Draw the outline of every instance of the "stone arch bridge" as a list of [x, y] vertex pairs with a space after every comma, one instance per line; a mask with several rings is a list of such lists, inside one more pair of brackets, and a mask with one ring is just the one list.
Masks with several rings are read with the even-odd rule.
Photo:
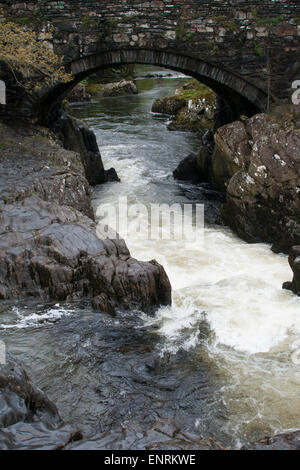
[[230, 1], [212, 0], [100, 0], [96, 1], [76, 0], [36, 1], [0, 0], [0, 22], [3, 17], [38, 30], [42, 40], [44, 32], [52, 29], [52, 39], [49, 44], [64, 60], [67, 70], [73, 72], [74, 80], [66, 85], [58, 83], [50, 87], [44, 87], [37, 93], [27, 94], [18, 87], [3, 63], [0, 69], [0, 78], [6, 82], [6, 105], [0, 105], [0, 113], [15, 113], [45, 123], [50, 122], [55, 116], [62, 100], [74, 85], [90, 74], [102, 68], [131, 63], [159, 65], [191, 75], [206, 84], [223, 97], [231, 109], [233, 115], [245, 114], [250, 115], [266, 109], [268, 101], [291, 98], [293, 81], [300, 79], [300, 0], [234, 0]]

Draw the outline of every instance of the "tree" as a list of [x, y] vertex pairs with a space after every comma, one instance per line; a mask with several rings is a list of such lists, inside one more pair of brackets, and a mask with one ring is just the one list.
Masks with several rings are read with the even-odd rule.
[[40, 89], [44, 86], [67, 82], [72, 80], [72, 75], [67, 73], [63, 65], [63, 58], [58, 56], [53, 50], [49, 41], [52, 37], [52, 32], [44, 33], [40, 34], [28, 28], [12, 22], [4, 21], [0, 23], [0, 61], [6, 65], [13, 75], [17, 83], [27, 91], [31, 93]]

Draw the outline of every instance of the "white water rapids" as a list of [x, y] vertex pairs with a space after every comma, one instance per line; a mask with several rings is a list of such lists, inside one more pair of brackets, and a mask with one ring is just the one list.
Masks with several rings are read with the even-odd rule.
[[[190, 349], [193, 354], [199, 353], [199, 360], [209, 361], [224, 383], [216, 393], [225, 408], [228, 419], [228, 430], [236, 430], [240, 436], [263, 433], [271, 434], [284, 430], [300, 427], [300, 365], [297, 360], [297, 351], [300, 346], [300, 300], [290, 292], [282, 290], [282, 282], [291, 279], [292, 274], [286, 256], [272, 253], [269, 246], [262, 244], [251, 245], [242, 241], [229, 230], [220, 226], [205, 226], [204, 245], [186, 244], [181, 241], [149, 241], [127, 238], [126, 242], [133, 256], [141, 260], [155, 259], [165, 267], [173, 287], [173, 306], [159, 309], [154, 319], [145, 316], [145, 323], [159, 328], [157, 332], [165, 338], [164, 350], [174, 353], [181, 348]], [[95, 191], [93, 204], [95, 209], [101, 204], [118, 202], [119, 196], [127, 196], [129, 203], [177, 202], [185, 199], [178, 196], [178, 188], [170, 175], [180, 160], [172, 151], [168, 139], [181, 142], [189, 137], [159, 129], [166, 125], [150, 117], [149, 109], [154, 95], [146, 92], [139, 98], [132, 98], [139, 110], [132, 109], [127, 116], [117, 117], [117, 110], [105, 120], [105, 110], [101, 121], [94, 116], [89, 120], [97, 134], [105, 167], [115, 166], [122, 182], [109, 184]], [[144, 113], [144, 122], [140, 115], [142, 106]], [[155, 135], [154, 130], [161, 134]]]

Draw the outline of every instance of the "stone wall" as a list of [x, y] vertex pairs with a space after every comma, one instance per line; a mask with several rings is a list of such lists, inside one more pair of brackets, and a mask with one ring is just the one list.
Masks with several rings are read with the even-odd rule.
[[[290, 96], [292, 81], [300, 78], [300, 5], [298, 0], [259, 0], [245, 1], [197, 0], [123, 1], [119, 0], [101, 1], [76, 0], [72, 1], [52, 1], [36, 0], [35, 2], [0, 0], [0, 7], [5, 15], [22, 24], [32, 26], [42, 32], [54, 27], [52, 44], [56, 51], [65, 57], [65, 61], [77, 81], [85, 75], [106, 66], [134, 61], [166, 66], [191, 74], [209, 85], [217, 92], [234, 101], [240, 96], [252, 103], [254, 108], [262, 110], [266, 108], [268, 89], [272, 98], [286, 98]], [[57, 89], [53, 95], [47, 91], [44, 95], [27, 100], [27, 114], [32, 113], [37, 101], [57, 96]], [[59, 97], [66, 91], [64, 87], [59, 89]]]

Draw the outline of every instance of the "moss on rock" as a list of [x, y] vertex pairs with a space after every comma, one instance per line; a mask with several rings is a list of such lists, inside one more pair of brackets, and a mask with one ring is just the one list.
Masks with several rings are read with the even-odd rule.
[[152, 107], [152, 112], [164, 114], [172, 116], [172, 120], [168, 125], [168, 130], [178, 130], [203, 133], [208, 129], [214, 128], [214, 114], [216, 103], [216, 94], [210, 89], [196, 80], [190, 80], [177, 90], [175, 94], [155, 101]]

